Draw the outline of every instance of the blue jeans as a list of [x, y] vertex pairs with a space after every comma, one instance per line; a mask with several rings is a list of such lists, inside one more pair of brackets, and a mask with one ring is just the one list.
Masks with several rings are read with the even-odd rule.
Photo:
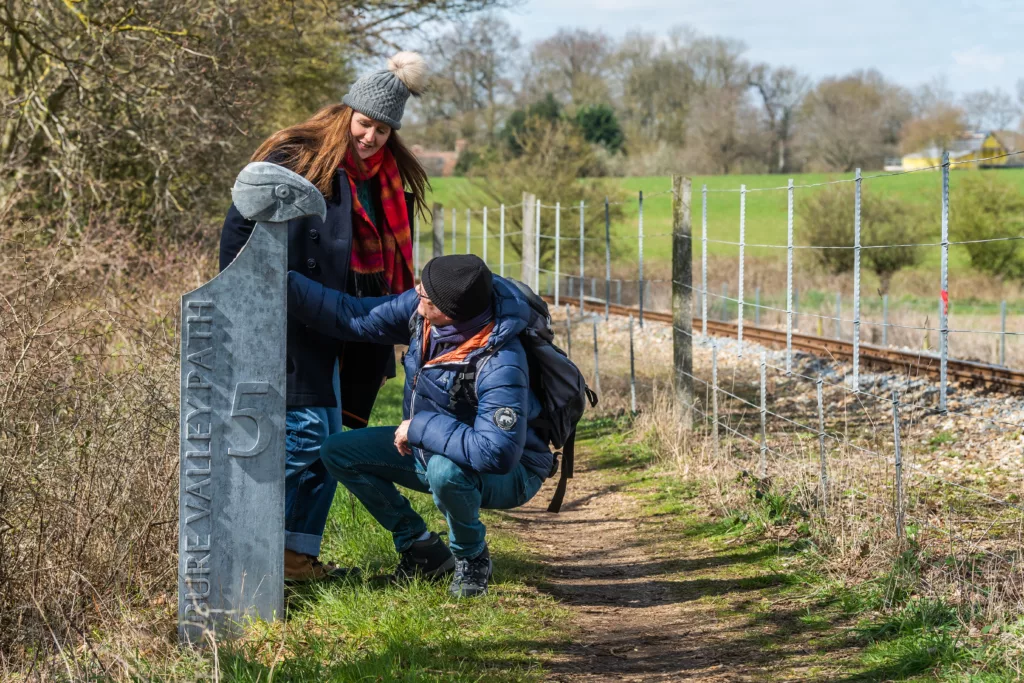
[[412, 508], [407, 498], [400, 493], [394, 484], [433, 495], [434, 502], [445, 517], [450, 531], [450, 548], [457, 557], [474, 558], [484, 549], [486, 528], [479, 518], [480, 509], [509, 509], [523, 505], [535, 495], [544, 480], [520, 464], [507, 474], [481, 474], [461, 467], [442, 455], [432, 455], [425, 468], [414, 456], [402, 456], [393, 445], [396, 427], [377, 427], [344, 432], [330, 436], [321, 448], [322, 459], [329, 472], [356, 496], [382, 526], [392, 532], [396, 551], [406, 551], [427, 528], [425, 522]]
[[306, 407], [289, 409], [286, 414], [285, 519], [285, 548], [305, 555], [318, 556], [327, 519], [337, 486], [337, 481], [328, 471], [320, 457], [320, 448], [329, 436], [341, 431], [342, 425], [339, 380], [336, 366], [334, 374], [334, 386], [337, 403], [336, 407]]

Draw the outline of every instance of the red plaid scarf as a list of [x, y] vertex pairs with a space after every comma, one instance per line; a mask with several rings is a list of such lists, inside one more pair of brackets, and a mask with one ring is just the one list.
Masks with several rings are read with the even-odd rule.
[[[351, 265], [357, 275], [382, 277], [387, 293], [398, 294], [414, 287], [412, 267], [412, 241], [403, 183], [393, 155], [384, 145], [377, 153], [362, 161], [365, 172], [360, 171], [351, 149], [346, 155], [342, 165], [348, 177], [353, 203], [353, 245]], [[377, 215], [379, 228], [374, 226], [358, 197], [356, 182], [368, 180], [376, 176], [379, 182], [381, 203], [384, 215]]]

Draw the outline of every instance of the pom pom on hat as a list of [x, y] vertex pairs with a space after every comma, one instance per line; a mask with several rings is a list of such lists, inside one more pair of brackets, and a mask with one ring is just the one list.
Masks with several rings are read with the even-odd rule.
[[422, 94], [427, 74], [427, 67], [425, 61], [421, 55], [415, 52], [403, 51], [396, 54], [388, 60], [387, 67], [398, 79], [404, 83], [412, 95], [417, 96]]

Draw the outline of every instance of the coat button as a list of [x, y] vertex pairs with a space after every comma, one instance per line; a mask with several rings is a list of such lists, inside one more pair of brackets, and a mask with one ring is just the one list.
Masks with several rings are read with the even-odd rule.
[[314, 228], [309, 230], [309, 236], [312, 240], [316, 241], [319, 237], [319, 233], [317, 229]]
[[316, 260], [312, 258], [308, 258], [306, 263], [307, 267], [311, 270], [315, 269], [316, 265]]

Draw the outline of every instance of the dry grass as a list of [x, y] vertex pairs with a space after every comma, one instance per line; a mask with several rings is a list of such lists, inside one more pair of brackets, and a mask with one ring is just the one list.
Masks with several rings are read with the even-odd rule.
[[[707, 495], [724, 516], [751, 509], [751, 489], [757, 489], [763, 505], [785, 508], [792, 522], [781, 527], [765, 525], [766, 532], [785, 535], [809, 535], [821, 552], [823, 572], [838, 584], [850, 585], [901, 570], [900, 578], [887, 584], [892, 604], [914, 597], [936, 598], [961, 607], [972, 625], [1013, 623], [1024, 615], [1024, 529], [1019, 504], [1024, 478], [1019, 468], [1021, 445], [1019, 424], [1024, 408], [1006, 418], [1005, 430], [984, 420], [1003, 402], [997, 395], [964, 403], [964, 415], [942, 416], [908, 405], [901, 408], [904, 536], [897, 536], [892, 404], [852, 394], [843, 386], [824, 386], [825, 431], [837, 438], [825, 440], [827, 495], [822, 496], [821, 459], [814, 384], [784, 377], [769, 369], [767, 409], [779, 417], [768, 415], [764, 480], [761, 475], [759, 384], [756, 349], [749, 349], [742, 360], [735, 355], [735, 342], [719, 351], [719, 387], [742, 400], [719, 393], [720, 436], [717, 450], [710, 421], [701, 413], [711, 413], [711, 379], [711, 350], [697, 344], [694, 351], [696, 429], [685, 431], [672, 403], [671, 336], [669, 326], [649, 322], [643, 331], [635, 327], [637, 415], [634, 432], [685, 476], [714, 483]], [[628, 329], [624, 321], [600, 322], [602, 409], [618, 414], [629, 409]], [[573, 356], [588, 377], [593, 377], [591, 331], [575, 321]], [[934, 391], [929, 382], [905, 378], [891, 378], [905, 404], [923, 404]], [[822, 369], [822, 361], [804, 357], [795, 366], [796, 372], [812, 376]], [[886, 393], [881, 387], [871, 387], [873, 394]], [[955, 396], [971, 395], [961, 387]], [[850, 370], [836, 363], [839, 373]]]
[[80, 665], [108, 672], [117, 668], [118, 655], [109, 649], [119, 633], [131, 633], [128, 649], [165, 647], [175, 623], [174, 607], [177, 498], [177, 364], [178, 296], [189, 280], [198, 283], [214, 266], [194, 248], [173, 247], [162, 260], [136, 247], [134, 236], [127, 233], [100, 242], [54, 238], [50, 245], [38, 245], [29, 229], [0, 242], [0, 550], [0, 676], [77, 678]]

